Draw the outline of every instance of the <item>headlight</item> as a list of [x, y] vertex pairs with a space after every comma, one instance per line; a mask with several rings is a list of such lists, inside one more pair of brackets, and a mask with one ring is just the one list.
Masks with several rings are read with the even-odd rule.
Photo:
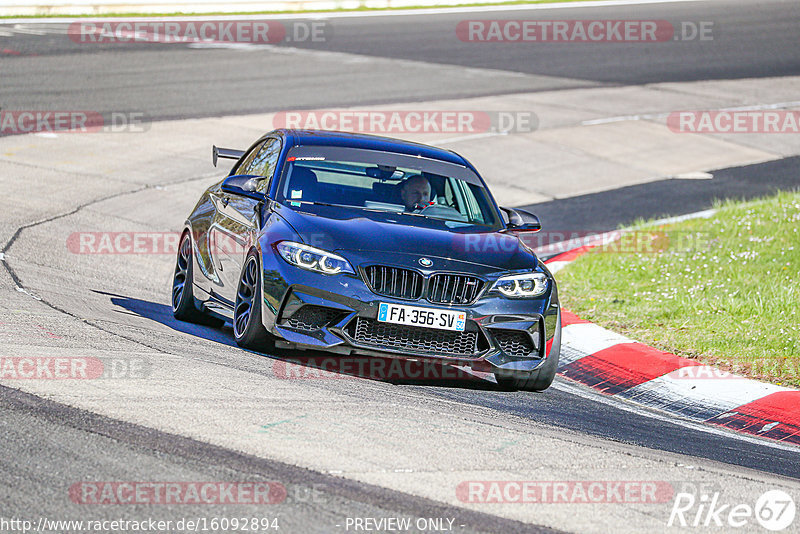
[[338, 255], [303, 244], [288, 241], [284, 241], [277, 244], [276, 248], [282, 257], [288, 262], [298, 267], [308, 270], [330, 275], [342, 273], [349, 273], [354, 274], [353, 269], [347, 260]]
[[509, 275], [500, 277], [492, 287], [492, 291], [498, 291], [506, 297], [515, 298], [530, 298], [542, 295], [548, 289], [548, 280], [545, 274], [539, 272], [516, 275]]

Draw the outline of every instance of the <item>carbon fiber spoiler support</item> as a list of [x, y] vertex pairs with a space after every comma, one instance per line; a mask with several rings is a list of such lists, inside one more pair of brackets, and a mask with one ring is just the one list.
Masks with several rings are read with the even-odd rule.
[[234, 149], [220, 148], [212, 144], [212, 160], [215, 167], [217, 166], [217, 161], [219, 158], [228, 159], [233, 159], [238, 160], [244, 153], [244, 151]]

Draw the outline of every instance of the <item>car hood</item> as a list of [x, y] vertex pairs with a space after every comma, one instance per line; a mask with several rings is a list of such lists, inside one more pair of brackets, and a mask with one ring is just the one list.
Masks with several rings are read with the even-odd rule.
[[531, 270], [538, 267], [538, 259], [515, 235], [468, 226], [453, 222], [398, 213], [390, 213], [348, 208], [305, 204], [296, 208], [278, 205], [276, 212], [288, 222], [306, 244], [329, 251], [343, 252], [355, 264], [380, 263], [409, 265], [421, 270], [428, 270], [418, 260], [424, 257], [434, 261], [431, 270], [461, 270], [469, 265], [478, 272], [486, 274], [496, 271]]

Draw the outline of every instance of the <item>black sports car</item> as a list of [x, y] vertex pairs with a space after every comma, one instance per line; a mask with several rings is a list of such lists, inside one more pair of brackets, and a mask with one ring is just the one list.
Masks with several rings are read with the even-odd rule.
[[277, 130], [264, 135], [246, 151], [213, 148], [214, 165], [218, 157], [238, 160], [225, 179], [206, 190], [187, 220], [180, 242], [172, 292], [172, 308], [177, 319], [198, 322], [231, 320], [236, 342], [243, 347], [263, 351], [274, 347], [324, 350], [332, 353], [445, 361], [493, 372], [503, 387], [544, 391], [553, 381], [560, 351], [561, 317], [555, 279], [518, 234], [541, 229], [537, 217], [520, 211], [498, 207], [481, 177], [469, 162], [453, 152], [410, 142], [372, 136], [320, 131]]

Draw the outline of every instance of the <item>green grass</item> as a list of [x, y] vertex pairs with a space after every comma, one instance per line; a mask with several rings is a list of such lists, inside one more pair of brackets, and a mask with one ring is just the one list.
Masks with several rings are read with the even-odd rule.
[[654, 251], [643, 253], [627, 252], [614, 246], [585, 255], [557, 274], [562, 306], [584, 318], [654, 347], [749, 377], [795, 387], [800, 385], [800, 192], [785, 192], [772, 197], [746, 203], [729, 201], [716, 204], [717, 213], [709, 219], [695, 219], [667, 226], [655, 226], [641, 221], [636, 226], [639, 243], [643, 235], [656, 235]]
[[417, 9], [438, 9], [452, 7], [506, 6], [515, 5], [584, 2], [593, 0], [512, 0], [503, 2], [483, 2], [479, 1], [456, 5], [429, 5], [371, 8], [363, 6], [351, 9], [307, 10], [265, 11], [219, 12], [202, 13], [190, 12], [148, 13], [117, 13], [77, 15], [62, 14], [22, 16], [18, 15], [0, 15], [0, 19], [47, 18], [88, 18], [92, 19], [110, 17], [166, 17], [199, 16], [251, 15], [297, 14], [308, 13], [328, 13], [374, 11], [387, 11]]

